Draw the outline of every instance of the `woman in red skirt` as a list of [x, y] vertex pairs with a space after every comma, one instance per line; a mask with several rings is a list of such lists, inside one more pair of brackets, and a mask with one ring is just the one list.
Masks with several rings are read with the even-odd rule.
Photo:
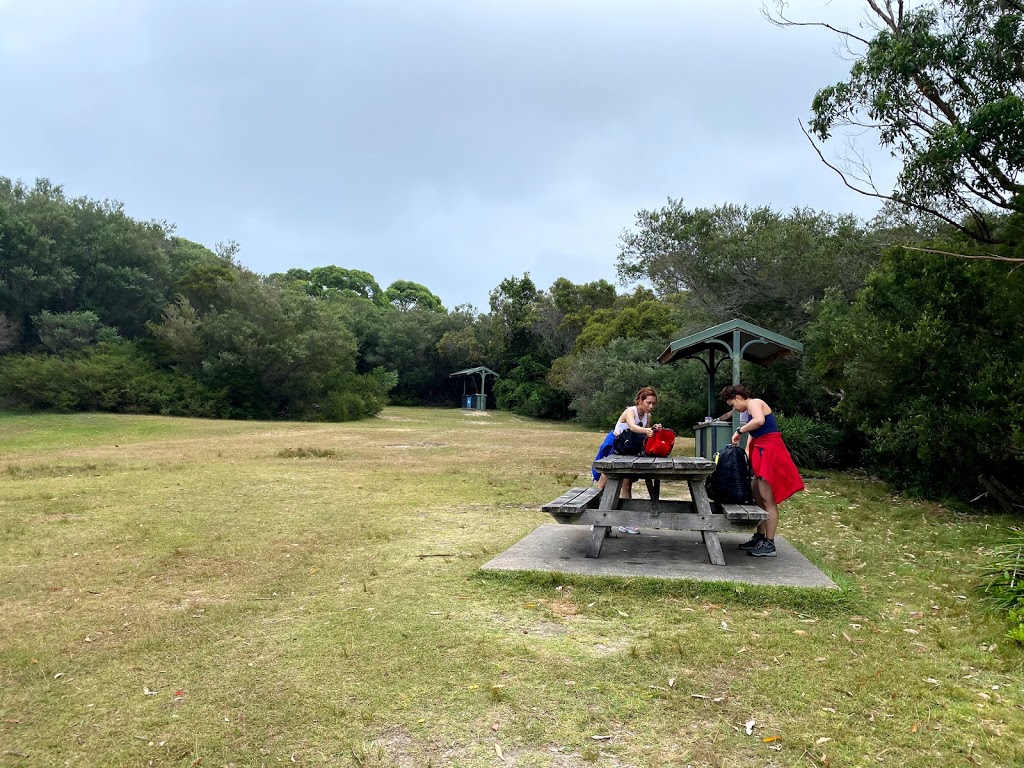
[[768, 514], [768, 518], [760, 523], [752, 539], [739, 547], [755, 557], [776, 557], [774, 539], [778, 523], [778, 504], [804, 488], [801, 477], [783, 441], [772, 410], [765, 401], [754, 397], [752, 391], [741, 385], [731, 385], [723, 389], [719, 395], [735, 412], [748, 413], [749, 419], [732, 436], [732, 443], [738, 446], [741, 433], [749, 433], [747, 449], [753, 475], [752, 489], [755, 500]]

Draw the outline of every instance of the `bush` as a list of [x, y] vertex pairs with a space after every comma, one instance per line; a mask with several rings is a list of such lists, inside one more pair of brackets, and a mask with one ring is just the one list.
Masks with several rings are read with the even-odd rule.
[[830, 424], [798, 415], [786, 417], [776, 413], [777, 421], [785, 443], [795, 463], [801, 467], [811, 469], [837, 466], [838, 462], [841, 433], [839, 429]]
[[1014, 532], [1007, 544], [995, 549], [991, 561], [982, 574], [982, 583], [978, 588], [984, 600], [997, 611], [1006, 612], [1012, 628], [1007, 632], [1007, 637], [1024, 645], [1024, 530]]
[[207, 389], [194, 379], [172, 371], [161, 370], [131, 342], [99, 344], [66, 357], [39, 355], [11, 355], [0, 360], [0, 397], [11, 407], [31, 410], [50, 409], [62, 412], [83, 411], [105, 411], [203, 417], [224, 416], [226, 411], [222, 396]]

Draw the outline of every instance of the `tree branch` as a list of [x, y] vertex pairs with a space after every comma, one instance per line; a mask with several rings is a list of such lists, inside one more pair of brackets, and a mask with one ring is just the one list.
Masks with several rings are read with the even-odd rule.
[[963, 259], [982, 260], [986, 260], [1020, 264], [1024, 264], [1024, 258], [1017, 258], [1000, 256], [996, 254], [967, 254], [957, 253], [936, 249], [917, 247], [902, 244], [898, 247], [909, 250], [938, 255], [950, 256]]
[[834, 171], [840, 178], [846, 187], [862, 195], [896, 203], [902, 206], [909, 207], [940, 219], [972, 239], [978, 239], [978, 235], [972, 232], [961, 224], [938, 211], [919, 204], [908, 201], [899, 200], [890, 195], [883, 194], [877, 191], [868, 191], [851, 184], [843, 171], [832, 164], [825, 158], [821, 150], [804, 127], [802, 121], [798, 120], [801, 130], [824, 165]]

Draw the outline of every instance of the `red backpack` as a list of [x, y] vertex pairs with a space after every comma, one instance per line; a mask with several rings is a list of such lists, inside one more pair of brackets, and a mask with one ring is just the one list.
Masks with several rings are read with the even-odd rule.
[[656, 457], [668, 457], [674, 446], [675, 434], [671, 429], [662, 428], [654, 431], [652, 435], [646, 439], [643, 451], [644, 455]]

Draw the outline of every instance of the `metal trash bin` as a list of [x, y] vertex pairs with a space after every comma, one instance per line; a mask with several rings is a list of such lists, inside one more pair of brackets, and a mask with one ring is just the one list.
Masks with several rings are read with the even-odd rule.
[[477, 410], [486, 410], [486, 394], [476, 394], [471, 397], [473, 403], [472, 407]]
[[470, 395], [464, 396], [464, 402], [463, 407], [466, 409], [474, 409], [473, 400], [474, 396]]
[[732, 422], [714, 420], [699, 423], [694, 426], [695, 446], [695, 456], [702, 457], [713, 461], [715, 456], [723, 448], [731, 443], [732, 431]]

